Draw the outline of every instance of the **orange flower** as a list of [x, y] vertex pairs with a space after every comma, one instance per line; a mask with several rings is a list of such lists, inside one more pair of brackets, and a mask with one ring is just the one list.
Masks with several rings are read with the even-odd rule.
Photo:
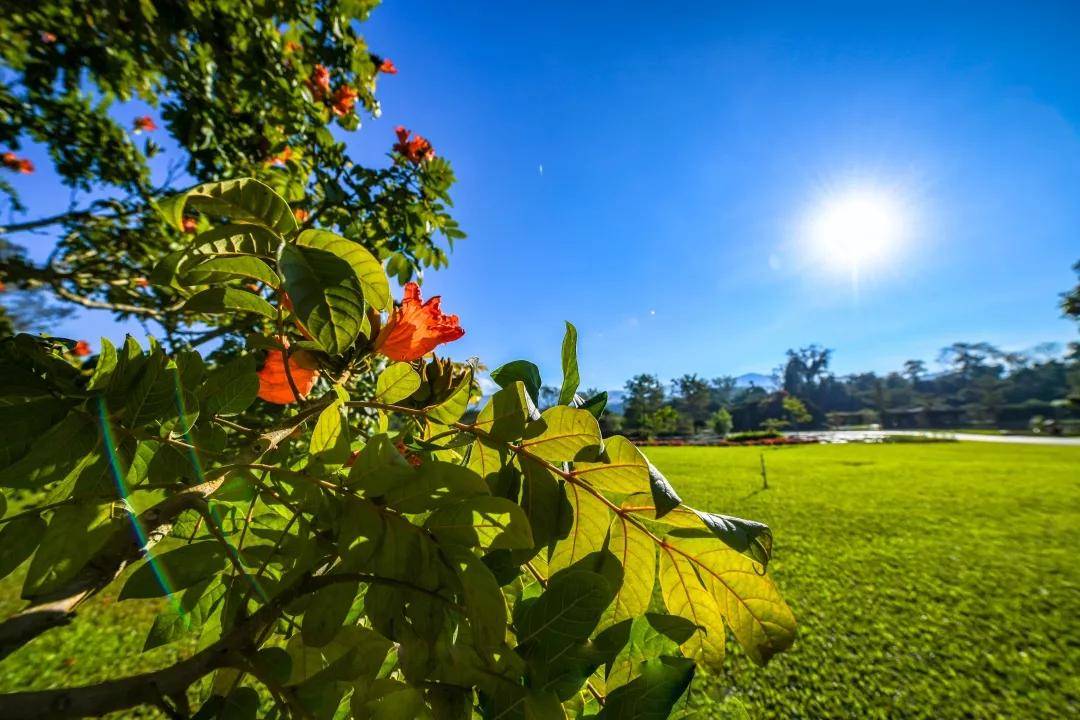
[[370, 59], [375, 66], [377, 72], [388, 74], [397, 74], [398, 71], [392, 60], [388, 58], [383, 58], [377, 55], [371, 54]]
[[[305, 398], [310, 392], [318, 378], [319, 372], [314, 358], [305, 351], [301, 350], [289, 355], [289, 373], [286, 374], [283, 351], [272, 351], [268, 354], [264, 366], [258, 373], [260, 386], [258, 396], [265, 401], [276, 404], [290, 404]], [[295, 395], [289, 381], [290, 374], [300, 397]]]
[[197, 230], [197, 221], [195, 217], [185, 216], [182, 221], [182, 232], [194, 234]]
[[300, 50], [302, 46], [298, 42], [291, 40], [287, 40], [284, 46], [285, 53], [292, 53]]
[[405, 285], [403, 302], [393, 310], [386, 324], [376, 337], [375, 346], [376, 351], [395, 361], [413, 361], [429, 353], [438, 345], [460, 339], [464, 334], [457, 315], [444, 315], [440, 308], [440, 297], [436, 296], [422, 303], [419, 286], [411, 282]]
[[12, 152], [8, 151], [0, 155], [0, 164], [6, 168], [22, 174], [31, 174], [34, 170], [34, 165], [29, 159], [23, 158], [19, 158]]
[[133, 127], [135, 132], [149, 132], [159, 129], [152, 117], [147, 115], [138, 117], [134, 120]]
[[268, 162], [271, 166], [283, 166], [292, 156], [293, 152], [290, 146], [286, 146], [281, 152], [271, 158]]
[[308, 211], [302, 208], [296, 208], [293, 212], [294, 216], [298, 222], [304, 223], [308, 219], [310, 215]]
[[143, 277], [139, 277], [134, 280], [135, 285], [140, 288], [144, 288], [148, 287], [150, 283], [147, 278]]
[[84, 340], [78, 340], [71, 352], [75, 355], [81, 357], [87, 356], [91, 354], [92, 350], [88, 342]]
[[0, 281], [0, 293], [5, 292], [6, 290], [6, 284], [2, 281]]
[[39, 35], [40, 40], [44, 44], [51, 44], [56, 42], [58, 38], [54, 33], [47, 31], [42, 31]]
[[435, 153], [429, 141], [419, 135], [413, 135], [410, 139], [410, 131], [402, 126], [396, 126], [395, 131], [398, 141], [392, 148], [415, 165], [435, 157]]
[[313, 96], [317, 101], [321, 101], [330, 91], [330, 74], [327, 68], [320, 64], [315, 66], [313, 71], [306, 83]]
[[332, 111], [340, 117], [347, 115], [353, 110], [358, 94], [354, 89], [347, 85], [342, 85], [334, 94], [332, 101]]

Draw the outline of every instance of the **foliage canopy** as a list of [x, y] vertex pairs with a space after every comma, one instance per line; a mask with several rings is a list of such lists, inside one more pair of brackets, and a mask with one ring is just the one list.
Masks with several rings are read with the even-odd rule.
[[[278, 716], [330, 718], [666, 718], [685, 695], [697, 666], [722, 663], [728, 633], [761, 664], [793, 642], [796, 621], [767, 574], [773, 535], [763, 524], [688, 508], [664, 477], [625, 437], [601, 437], [602, 400], [580, 398], [575, 328], [567, 327], [560, 403], [540, 413], [532, 400], [541, 382], [535, 366], [520, 360], [491, 373], [502, 387], [473, 413], [475, 363], [455, 364], [432, 357], [418, 337], [434, 331], [437, 343], [459, 337], [456, 319], [409, 287], [401, 307], [392, 307], [383, 266], [364, 246], [331, 232], [298, 227], [284, 198], [255, 178], [201, 185], [157, 205], [172, 224], [197, 207], [206, 227], [152, 275], [181, 302], [216, 324], [244, 315], [253, 325], [242, 350], [229, 359], [208, 363], [195, 351], [102, 342], [100, 355], [81, 360], [72, 341], [19, 335], [0, 344], [4, 437], [0, 486], [13, 509], [27, 490], [46, 500], [2, 518], [3, 573], [29, 563], [23, 590], [28, 608], [0, 625], [0, 650], [4, 655], [68, 620], [79, 604], [116, 580], [123, 603], [165, 596], [171, 600], [145, 638], [148, 649], [195, 634], [203, 650], [171, 668], [97, 687], [0, 696], [0, 717], [37, 717], [57, 706], [72, 715], [95, 715], [147, 702], [183, 716], [197, 694], [201, 717], [255, 717], [262, 687]], [[412, 354], [387, 363], [390, 344]]]

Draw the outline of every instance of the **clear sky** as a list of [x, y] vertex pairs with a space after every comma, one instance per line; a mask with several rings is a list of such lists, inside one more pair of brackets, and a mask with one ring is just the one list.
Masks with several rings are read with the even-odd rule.
[[[1012, 350], [1075, 337], [1075, 327], [1058, 316], [1058, 294], [1075, 282], [1070, 266], [1080, 255], [1080, 3], [926, 3], [511, 2], [388, 0], [365, 27], [371, 48], [393, 59], [401, 73], [380, 80], [383, 113], [348, 141], [358, 157], [381, 163], [399, 122], [424, 135], [455, 165], [456, 216], [469, 236], [456, 247], [449, 270], [427, 274], [424, 294], [442, 293], [444, 309], [459, 314], [468, 334], [451, 348], [455, 358], [477, 355], [490, 367], [515, 358], [535, 359], [555, 385], [564, 318], [580, 328], [583, 384], [613, 389], [634, 373], [721, 375], [770, 371], [788, 348], [816, 342], [835, 349], [835, 371], [894, 370], [907, 358], [934, 359], [939, 348], [955, 340], [990, 341]], [[888, 210], [888, 241], [874, 253], [845, 243], [822, 246], [817, 231], [824, 215], [853, 198], [869, 197]], [[103, 321], [81, 322], [73, 329], [111, 332]]]

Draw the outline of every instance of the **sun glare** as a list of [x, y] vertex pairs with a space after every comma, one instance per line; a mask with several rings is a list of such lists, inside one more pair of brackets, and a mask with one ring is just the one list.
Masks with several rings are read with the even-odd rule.
[[897, 203], [886, 195], [866, 191], [848, 193], [828, 199], [812, 214], [809, 230], [811, 244], [820, 262], [836, 269], [857, 272], [873, 267], [888, 258], [902, 238], [904, 230], [902, 213]]

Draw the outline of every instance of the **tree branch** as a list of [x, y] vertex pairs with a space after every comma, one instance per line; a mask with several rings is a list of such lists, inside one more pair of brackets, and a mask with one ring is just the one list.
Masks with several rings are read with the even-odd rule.
[[139, 534], [126, 522], [114, 532], [101, 548], [74, 577], [55, 590], [32, 599], [28, 607], [0, 623], [0, 660], [51, 628], [69, 623], [77, 607], [110, 584], [130, 564], [140, 559], [146, 552], [169, 533], [176, 518], [185, 510], [195, 508], [220, 486], [224, 478], [194, 486], [163, 500], [133, 519], [143, 531]]
[[[64, 689], [0, 694], [0, 718], [7, 720], [58, 720], [62, 718], [94, 717], [140, 705], [159, 705], [161, 697], [184, 697], [188, 687], [209, 673], [224, 667], [248, 668], [247, 655], [257, 649], [254, 638], [281, 615], [285, 607], [298, 598], [334, 584], [355, 581], [404, 587], [423, 592], [432, 592], [403, 581], [360, 573], [340, 573], [305, 578], [280, 594], [219, 640], [193, 656], [161, 670], [88, 686]], [[436, 594], [444, 602], [450, 601]]]
[[[185, 510], [199, 508], [211, 494], [218, 489], [230, 472], [232, 467], [201, 484], [187, 488], [164, 499], [135, 518], [145, 543], [127, 521], [109, 537], [103, 546], [74, 577], [52, 592], [33, 598], [29, 606], [0, 623], [0, 661], [50, 628], [68, 624], [78, 606], [108, 586], [127, 566], [143, 557], [146, 551], [168, 535], [176, 518]], [[253, 462], [287, 438], [315, 412], [315, 407], [309, 409], [260, 434], [241, 454], [241, 462]]]

